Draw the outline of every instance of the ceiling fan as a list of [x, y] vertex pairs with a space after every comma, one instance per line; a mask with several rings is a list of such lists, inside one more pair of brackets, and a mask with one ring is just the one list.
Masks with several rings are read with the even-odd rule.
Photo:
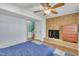
[[34, 13], [42, 12], [43, 11], [44, 13], [43, 17], [44, 16], [47, 15], [49, 13], [58, 14], [58, 12], [54, 11], [54, 9], [59, 7], [64, 6], [64, 3], [59, 3], [53, 6], [50, 5], [50, 3], [40, 3], [43, 8], [43, 10], [40, 10], [34, 11]]

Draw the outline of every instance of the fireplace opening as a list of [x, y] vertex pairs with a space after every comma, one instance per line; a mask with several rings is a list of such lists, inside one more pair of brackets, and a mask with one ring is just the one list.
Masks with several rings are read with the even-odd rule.
[[48, 30], [48, 37], [51, 38], [59, 39], [59, 30]]

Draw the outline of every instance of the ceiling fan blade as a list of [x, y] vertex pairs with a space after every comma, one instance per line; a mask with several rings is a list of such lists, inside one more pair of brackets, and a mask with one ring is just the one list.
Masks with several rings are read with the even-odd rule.
[[49, 5], [50, 7], [49, 3], [40, 3], [44, 9], [44, 10], [48, 9]]
[[58, 12], [52, 10], [51, 13], [56, 14], [58, 14]]
[[43, 6], [45, 6], [45, 4], [43, 3], [39, 3]]
[[34, 11], [34, 13], [40, 12], [44, 10], [36, 10], [38, 11]]
[[64, 3], [59, 3], [55, 5], [52, 7], [52, 9], [60, 7], [64, 5]]
[[45, 9], [45, 5], [46, 7], [45, 3], [40, 3], [43, 8]]
[[46, 5], [47, 7], [51, 7], [49, 3], [46, 3]]

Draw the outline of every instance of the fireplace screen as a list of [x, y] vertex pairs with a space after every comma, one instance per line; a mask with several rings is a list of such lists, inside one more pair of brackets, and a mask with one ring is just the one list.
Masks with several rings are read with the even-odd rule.
[[54, 38], [59, 39], [59, 30], [48, 30], [48, 37], [50, 38]]

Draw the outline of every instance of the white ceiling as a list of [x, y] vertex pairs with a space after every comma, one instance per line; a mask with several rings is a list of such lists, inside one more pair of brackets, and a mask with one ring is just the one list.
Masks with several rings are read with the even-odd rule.
[[[28, 8], [24, 9], [23, 10], [24, 4], [21, 4], [23, 5], [19, 4], [18, 6], [18, 4], [8, 3], [0, 3], [0, 14], [5, 14], [13, 16], [17, 15], [15, 16], [17, 17], [26, 18], [24, 19], [29, 18], [29, 20], [32, 19], [33, 21], [33, 19], [37, 21], [45, 19], [46, 18], [43, 18], [37, 15], [31, 11], [30, 12]], [[20, 6], [21, 5], [22, 6], [21, 8]], [[31, 6], [29, 5], [28, 5], [29, 7]], [[26, 5], [26, 4], [25, 3], [25, 5]], [[28, 9], [28, 10], [27, 11], [27, 9]]]
[[[51, 14], [51, 13], [45, 17], [47, 18], [59, 16], [69, 14], [77, 12], [79, 12], [79, 3], [65, 3], [65, 5], [61, 7], [54, 9], [55, 10], [59, 13], [57, 14]], [[33, 13], [33, 11], [40, 10], [42, 9], [40, 5], [40, 3], [13, 3], [15, 4], [11, 4], [25, 10], [27, 10]], [[44, 17], [43, 14], [43, 12], [38, 12], [40, 13], [34, 13], [39, 16]], [[51, 4], [52, 6], [56, 4], [54, 3]]]
[[19, 7], [23, 9], [28, 9], [29, 11], [30, 8], [37, 7], [41, 4], [37, 3], [13, 3], [12, 5]]
[[[17, 17], [27, 18], [26, 17], [29, 19], [37, 19], [42, 20], [48, 18], [55, 17], [59, 16], [73, 13], [78, 12], [79, 12], [79, 3], [65, 3], [65, 5], [61, 7], [54, 9], [54, 10], [58, 12], [58, 14], [54, 14], [50, 13], [49, 15], [45, 16], [43, 16], [43, 13], [45, 12], [34, 13], [33, 11], [41, 10], [42, 8], [40, 4], [41, 3], [3, 3], [5, 4], [0, 4], [0, 12], [1, 10], [0, 14], [3, 13], [6, 14], [4, 13], [14, 15], [16, 14], [16, 18]], [[51, 6], [55, 5], [57, 3], [51, 3]], [[7, 10], [5, 12], [2, 10], [1, 9]], [[9, 12], [13, 12], [14, 14], [9, 13]], [[3, 11], [4, 12], [2, 12], [2, 11]], [[18, 15], [19, 16], [17, 16], [17, 15]]]
[[[41, 10], [42, 9], [40, 5], [40, 3], [14, 3], [10, 5], [16, 6], [22, 9], [27, 10], [43, 18], [44, 18], [43, 13], [44, 12], [34, 13], [33, 11]], [[41, 16], [41, 14], [42, 14], [42, 15]]]

